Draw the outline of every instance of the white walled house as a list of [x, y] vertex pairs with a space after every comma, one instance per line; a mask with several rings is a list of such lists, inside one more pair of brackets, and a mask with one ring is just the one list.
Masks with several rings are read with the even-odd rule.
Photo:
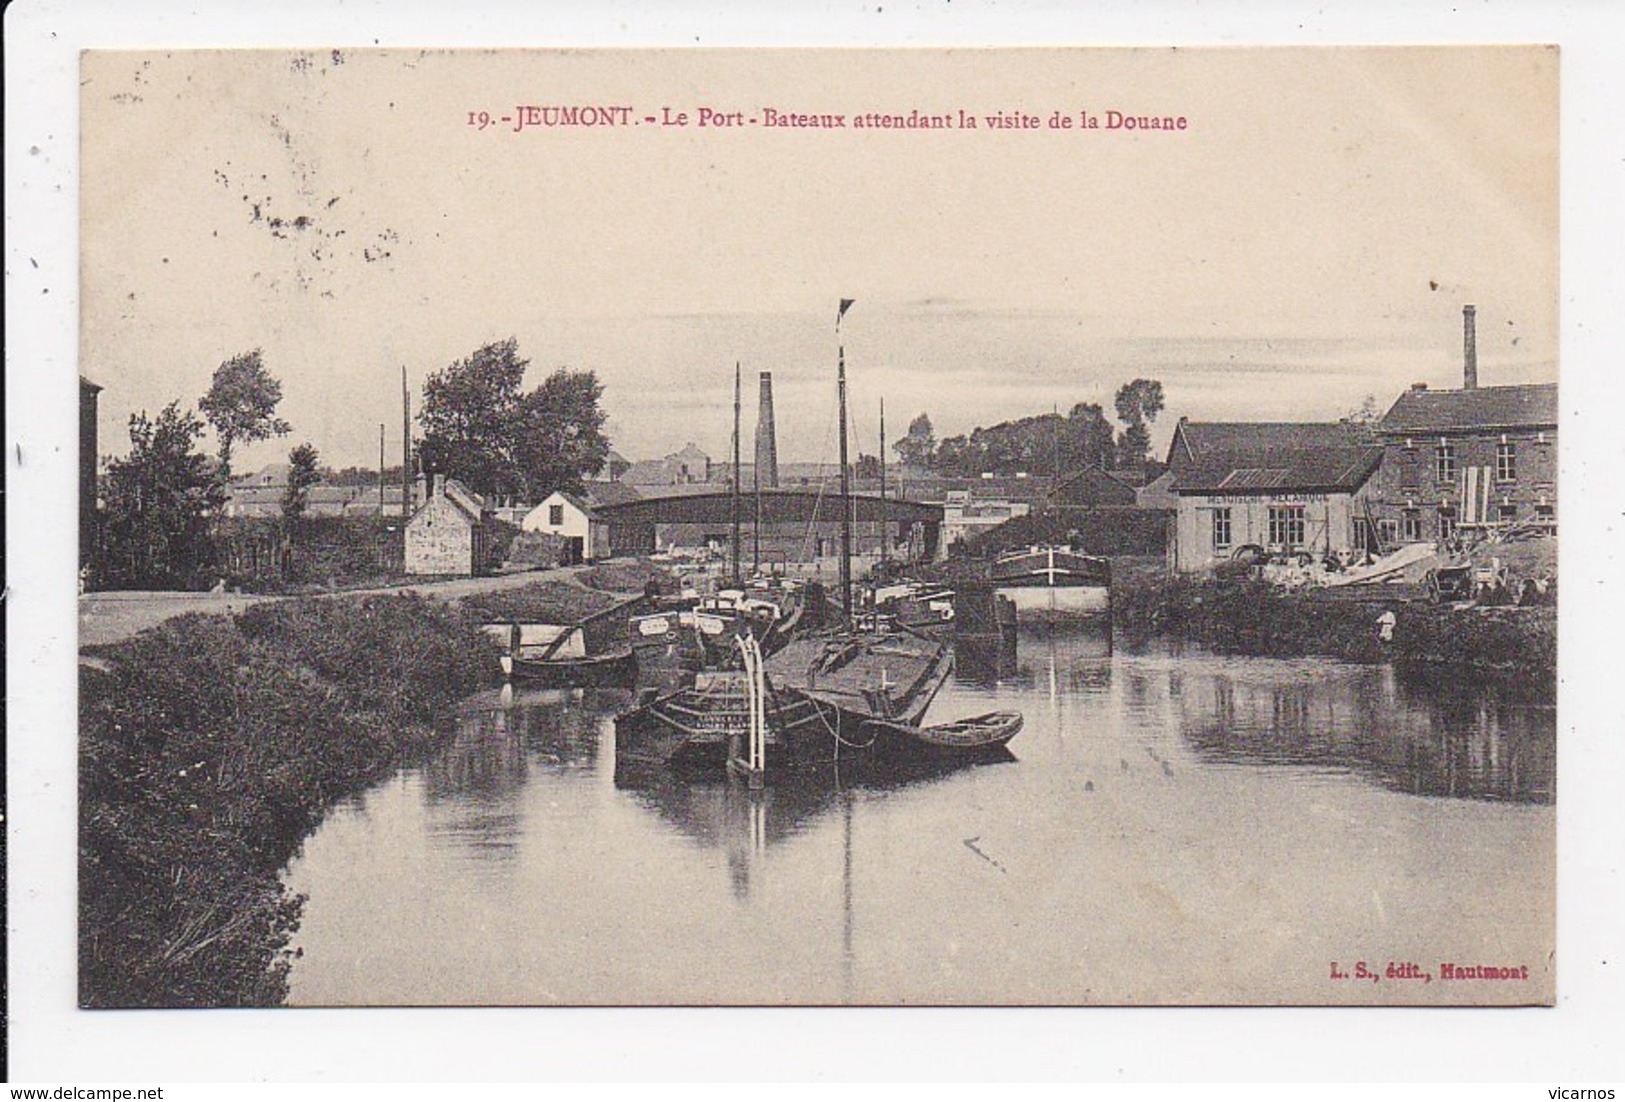
[[586, 498], [560, 490], [554, 492], [526, 514], [520, 524], [522, 531], [554, 534], [565, 540], [564, 561], [570, 563], [594, 561], [610, 556], [610, 525], [596, 514], [593, 506]]
[[1180, 422], [1171, 445], [1169, 460], [1177, 502], [1173, 558], [1176, 571], [1199, 571], [1231, 558], [1238, 548], [1251, 545], [1273, 552], [1299, 552], [1319, 556], [1373, 547], [1372, 513], [1367, 488], [1382, 461], [1382, 452], [1345, 424], [1215, 423]]

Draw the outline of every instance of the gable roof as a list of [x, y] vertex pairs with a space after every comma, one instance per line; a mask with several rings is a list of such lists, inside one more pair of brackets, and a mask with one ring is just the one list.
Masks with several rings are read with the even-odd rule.
[[618, 504], [628, 501], [637, 500], [644, 495], [633, 486], [619, 481], [599, 480], [591, 480], [584, 483], [586, 501], [595, 506]]
[[1136, 503], [1135, 487], [1114, 473], [1096, 468], [1086, 468], [1060, 482], [1049, 496], [1054, 503], [1122, 504], [1131, 505]]
[[1168, 466], [1177, 471], [1194, 463], [1223, 454], [1262, 456], [1280, 452], [1345, 447], [1356, 441], [1355, 429], [1343, 422], [1196, 422], [1182, 420], [1177, 426], [1169, 449]]
[[1226, 493], [1249, 494], [1277, 491], [1353, 492], [1370, 477], [1381, 461], [1382, 450], [1365, 442], [1355, 428], [1343, 422], [1292, 423], [1209, 423], [1181, 422], [1170, 445], [1169, 464], [1175, 493]]
[[1556, 428], [1558, 420], [1557, 384], [1550, 383], [1435, 391], [1417, 387], [1403, 393], [1376, 427], [1382, 434], [1395, 434], [1509, 428]]
[[457, 479], [447, 478], [443, 487], [443, 497], [472, 523], [480, 523], [486, 510], [484, 499], [471, 491]]

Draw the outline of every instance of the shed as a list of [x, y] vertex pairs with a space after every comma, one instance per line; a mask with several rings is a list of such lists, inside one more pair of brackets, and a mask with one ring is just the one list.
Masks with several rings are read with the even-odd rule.
[[436, 474], [431, 495], [408, 523], [405, 536], [405, 572], [410, 575], [471, 575], [481, 572], [488, 566], [492, 519], [482, 499], [457, 481]]

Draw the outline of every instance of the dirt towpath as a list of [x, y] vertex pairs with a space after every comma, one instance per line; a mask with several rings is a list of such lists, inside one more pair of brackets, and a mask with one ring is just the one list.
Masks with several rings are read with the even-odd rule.
[[[235, 613], [263, 601], [284, 600], [288, 597], [224, 593], [122, 591], [85, 594], [79, 598], [79, 647], [113, 644], [184, 613]], [[452, 600], [476, 594], [519, 588], [545, 580], [574, 581], [587, 567], [579, 566], [508, 574], [442, 580], [383, 587], [332, 591], [312, 595], [327, 597], [414, 592]]]

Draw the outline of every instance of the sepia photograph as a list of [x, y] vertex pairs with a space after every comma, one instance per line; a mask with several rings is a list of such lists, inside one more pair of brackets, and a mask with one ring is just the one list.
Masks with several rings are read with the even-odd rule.
[[1172, 49], [434, 49], [92, 50], [81, 56], [76, 1000], [81, 1009], [552, 1006], [1551, 1006], [1556, 1000], [1559, 451], [1558, 49], [1514, 45]]

